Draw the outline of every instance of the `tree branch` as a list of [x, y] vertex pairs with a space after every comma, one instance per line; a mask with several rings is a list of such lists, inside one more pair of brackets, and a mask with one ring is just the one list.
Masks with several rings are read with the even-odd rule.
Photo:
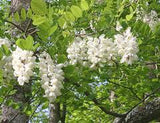
[[[160, 98], [156, 98], [152, 101], [148, 102], [144, 102], [150, 97], [158, 91], [160, 90], [160, 88], [158, 88], [144, 98], [143, 100], [138, 103], [133, 107], [126, 113], [126, 117], [124, 118], [116, 118], [114, 122], [115, 123], [131, 123], [129, 122], [134, 123], [146, 123], [148, 122], [156, 119], [159, 118], [160, 110]], [[142, 103], [145, 103], [142, 106], [138, 106]]]
[[157, 88], [157, 89], [153, 91], [153, 92], [148, 95], [142, 100], [138, 103], [125, 114], [127, 115], [128, 114], [135, 108], [139, 105], [147, 100], [147, 99], [158, 91], [160, 90], [160, 88]]
[[11, 24], [21, 31], [24, 32], [26, 31], [18, 25], [10, 21], [6, 20], [3, 20], [6, 22]]
[[141, 106], [139, 106], [135, 108], [127, 115], [125, 119], [125, 123], [147, 123], [151, 121], [159, 118], [160, 110], [160, 98], [156, 98], [156, 99]]
[[[109, 115], [116, 117], [122, 117], [120, 118], [125, 117], [125, 114], [120, 114], [109, 110], [105, 107], [101, 105], [103, 104], [100, 104], [96, 98], [92, 98], [91, 100], [93, 101], [95, 105], [99, 107], [103, 112]], [[91, 95], [88, 91], [85, 91], [84, 94], [88, 97]], [[77, 87], [81, 87], [79, 84], [75, 83], [73, 84], [77, 86]]]

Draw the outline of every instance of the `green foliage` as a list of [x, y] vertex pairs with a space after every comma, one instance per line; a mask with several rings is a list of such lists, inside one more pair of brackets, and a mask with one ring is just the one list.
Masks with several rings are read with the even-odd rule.
[[38, 15], [43, 15], [47, 14], [47, 7], [45, 2], [43, 1], [45, 0], [32, 0], [31, 3], [31, 8], [34, 13]]
[[86, 0], [81, 0], [81, 9], [84, 10], [88, 10], [89, 8], [88, 4]]
[[21, 10], [21, 16], [23, 21], [25, 21], [27, 16], [26, 15], [26, 11], [23, 7]]
[[73, 15], [77, 18], [82, 17], [82, 10], [77, 6], [73, 5], [72, 7], [71, 5], [71, 11]]
[[[85, 35], [75, 34], [75, 32], [80, 32], [83, 28], [89, 36], [97, 37], [103, 34], [110, 38], [114, 38], [114, 35], [118, 33], [115, 29], [117, 20], [121, 23], [123, 27], [121, 34], [127, 27], [131, 27], [133, 34], [137, 37], [137, 41], [139, 46], [139, 50], [138, 54], [139, 60], [132, 65], [121, 64], [116, 62], [111, 66], [107, 64], [102, 68], [93, 69], [79, 65], [69, 65], [63, 68], [64, 72], [65, 82], [63, 83], [64, 87], [62, 90], [62, 95], [57, 98], [56, 102], [60, 102], [60, 106], [66, 103], [67, 107], [66, 122], [69, 123], [108, 123], [113, 122], [114, 118], [104, 113], [98, 106], [93, 103], [93, 99], [97, 99], [100, 103], [101, 106], [119, 113], [125, 113], [142, 100], [147, 95], [151, 93], [160, 86], [159, 78], [160, 74], [159, 68], [160, 64], [160, 23], [157, 23], [154, 29], [152, 30], [149, 25], [136, 18], [136, 10], [142, 7], [146, 12], [150, 12], [152, 10], [156, 10], [159, 16], [160, 12], [159, 3], [155, 1], [150, 1], [149, 6], [145, 5], [148, 0], [139, 1], [131, 3], [127, 0], [77, 0], [67, 1], [63, 0], [55, 1], [51, 3], [47, 3], [43, 0], [31, 0], [31, 7], [27, 12], [24, 8], [19, 12], [14, 13], [13, 18], [6, 18], [9, 20], [16, 23], [21, 27], [20, 23], [28, 19], [34, 27], [30, 27], [24, 32], [18, 31], [15, 33], [20, 35], [20, 38], [11, 38], [11, 34], [4, 32], [7, 30], [12, 30], [13, 26], [5, 25], [4, 17], [5, 19], [10, 12], [4, 10], [5, 6], [0, 4], [2, 11], [0, 11], [0, 37], [7, 37], [13, 40], [12, 43], [25, 50], [31, 50], [40, 53], [46, 50], [57, 63], [64, 63], [68, 62], [66, 50], [75, 37]], [[32, 92], [26, 96], [31, 97], [31, 105], [26, 104], [19, 104], [11, 99], [7, 100], [5, 98], [6, 95], [13, 95], [18, 92], [11, 86], [17, 84], [16, 80], [9, 82], [4, 81], [2, 67], [0, 63], [0, 103], [6, 102], [7, 105], [11, 106], [15, 109], [20, 109], [29, 116], [33, 115], [32, 122], [38, 123], [41, 122], [48, 123], [48, 114], [47, 114], [49, 103], [47, 99], [43, 97], [44, 91], [41, 87], [39, 75], [39, 71], [36, 67], [34, 71], [37, 74], [31, 80], [31, 88]], [[0, 49], [0, 61], [5, 56], [10, 55], [10, 51], [4, 44]], [[155, 69], [150, 69], [146, 63], [155, 63], [153, 65]], [[111, 101], [110, 96], [113, 91], [116, 97]], [[91, 19], [92, 20], [95, 31], [91, 29], [90, 24]], [[159, 97], [159, 93], [156, 93], [152, 96]], [[86, 95], [86, 91], [90, 93], [90, 95]], [[35, 111], [38, 104], [38, 112]], [[20, 108], [24, 105], [23, 109]]]
[[18, 12], [17, 11], [14, 15], [14, 19], [18, 22], [20, 21], [20, 17]]
[[32, 50], [33, 48], [34, 42], [33, 37], [29, 35], [26, 39], [19, 39], [16, 41], [16, 45], [25, 50]]

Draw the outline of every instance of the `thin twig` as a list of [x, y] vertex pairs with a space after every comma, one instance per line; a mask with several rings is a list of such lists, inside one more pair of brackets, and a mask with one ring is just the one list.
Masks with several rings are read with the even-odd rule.
[[25, 33], [27, 33], [28, 30], [31, 23], [31, 19], [30, 18], [25, 29]]
[[6, 20], [4, 21], [7, 22], [13, 25], [18, 29], [23, 32], [25, 32], [25, 30], [18, 25], [10, 21]]
[[31, 35], [39, 31], [36, 29], [31, 32], [27, 34], [30, 35]]

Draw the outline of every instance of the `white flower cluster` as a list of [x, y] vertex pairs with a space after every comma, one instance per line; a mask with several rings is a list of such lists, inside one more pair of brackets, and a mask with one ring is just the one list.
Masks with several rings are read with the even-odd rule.
[[14, 71], [14, 76], [17, 77], [18, 77], [19, 86], [20, 85], [24, 85], [25, 82], [28, 83], [30, 78], [33, 74], [33, 67], [34, 69], [35, 59], [37, 59], [33, 56], [33, 52], [31, 51], [22, 50], [21, 48], [17, 47], [15, 51], [13, 51], [12, 56], [13, 57], [12, 64]]
[[160, 23], [160, 18], [158, 18], [158, 15], [156, 11], [152, 10], [151, 11], [150, 13], [146, 13], [141, 7], [138, 11], [137, 9], [137, 20], [142, 20], [143, 22], [148, 24], [153, 31], [154, 29], [154, 28], [159, 21]]
[[87, 64], [88, 57], [87, 52], [87, 40], [83, 39], [83, 41], [81, 38], [77, 37], [75, 40], [70, 46], [67, 50], [68, 56], [69, 60], [70, 58], [70, 63], [73, 64], [79, 63], [85, 65]]
[[[3, 57], [0, 64], [2, 65], [0, 65], [2, 70], [3, 70], [3, 77], [8, 81], [14, 78], [13, 76], [12, 61], [12, 57], [10, 56], [3, 56]], [[0, 48], [2, 45], [6, 45], [9, 49], [10, 47], [10, 42], [7, 38], [1, 39], [0, 37]]]
[[83, 38], [83, 40], [80, 38], [76, 38], [74, 42], [68, 47], [67, 51], [68, 55], [68, 59], [70, 59], [70, 63], [73, 64], [80, 63], [85, 66], [86, 65], [90, 65], [91, 68], [96, 66], [97, 64], [101, 66], [104, 63], [111, 60], [115, 55], [115, 47], [113, 42], [112, 39], [106, 38], [104, 38], [104, 35], [102, 35], [98, 38], [95, 38], [87, 36], [88, 37]]
[[151, 12], [147, 14], [143, 17], [143, 22], [147, 23], [148, 25], [149, 23], [150, 28], [153, 30], [155, 26], [159, 21], [160, 23], [160, 18], [158, 18], [158, 15], [156, 11], [152, 10], [151, 11]]
[[[74, 42], [68, 47], [67, 51], [68, 55], [68, 59], [69, 59], [71, 64], [81, 63], [83, 65], [90, 65], [91, 69], [92, 68], [98, 65], [99, 67], [104, 66], [104, 63], [111, 64], [114, 62], [119, 55], [121, 58], [121, 63], [124, 63], [131, 64], [136, 60], [138, 59], [137, 53], [138, 51], [138, 45], [136, 41], [136, 37], [133, 36], [131, 32], [131, 28], [130, 27], [126, 29], [126, 31], [122, 33], [124, 34], [118, 34], [114, 36], [115, 38], [114, 42], [112, 39], [107, 38], [106, 39], [104, 35], [101, 35], [99, 38], [95, 38], [87, 36], [82, 39], [80, 38], [76, 38]], [[122, 28], [122, 26], [118, 23], [117, 31], [120, 31]]]
[[3, 45], [7, 45], [5, 46], [10, 47], [10, 43], [8, 39], [6, 38], [2, 39], [1, 37], [0, 40], [0, 47]]
[[53, 61], [49, 54], [45, 52], [44, 52], [40, 55], [39, 59], [40, 63], [39, 61], [39, 66], [42, 82], [42, 87], [45, 91], [45, 97], [47, 97], [52, 103], [56, 98], [56, 97], [61, 95], [61, 92], [60, 91], [63, 87], [62, 82], [64, 78], [63, 75], [64, 74], [62, 69], [63, 65], [64, 64], [57, 64], [57, 65], [53, 63]]
[[116, 56], [115, 47], [114, 43], [113, 43], [112, 39], [106, 38], [105, 39], [105, 35], [102, 35], [98, 38], [87, 37], [88, 41], [87, 43], [88, 51], [87, 50], [88, 59], [91, 63], [91, 67], [90, 65], [91, 68], [96, 66], [98, 64], [101, 66], [103, 66], [103, 63], [109, 62]]
[[115, 37], [115, 41], [114, 42], [116, 46], [116, 48], [118, 52], [118, 54], [122, 57], [121, 59], [121, 63], [127, 62], [125, 63], [130, 64], [131, 64], [136, 60], [138, 59], [138, 56], [136, 55], [138, 51], [138, 45], [136, 41], [136, 37], [133, 36], [131, 32], [131, 28], [129, 26], [123, 34], [118, 34], [113, 37]]

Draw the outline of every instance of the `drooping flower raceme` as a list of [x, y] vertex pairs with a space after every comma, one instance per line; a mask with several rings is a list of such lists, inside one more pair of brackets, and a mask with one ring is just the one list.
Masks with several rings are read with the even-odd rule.
[[88, 49], [87, 44], [87, 40], [79, 38], [78, 36], [73, 43], [68, 47], [67, 51], [68, 55], [68, 59], [70, 59], [70, 63], [74, 65], [74, 64], [78, 63], [82, 63], [81, 64], [85, 65], [87, 64], [88, 56], [87, 51]]
[[39, 60], [39, 65], [40, 73], [42, 81], [42, 87], [45, 91], [45, 97], [47, 97], [52, 103], [56, 98], [56, 97], [61, 95], [61, 92], [60, 91], [63, 87], [62, 82], [64, 78], [63, 75], [64, 74], [62, 69], [63, 65], [64, 64], [54, 64], [52, 59], [48, 53], [44, 52], [40, 55]]
[[138, 45], [136, 41], [136, 37], [133, 36], [131, 30], [131, 29], [129, 26], [123, 34], [119, 34], [115, 35], [115, 40], [114, 42], [118, 51], [118, 54], [122, 57], [121, 59], [121, 63], [125, 63], [124, 62], [128, 64], [131, 64], [138, 59], [137, 53], [138, 51]]
[[18, 78], [17, 79], [20, 85], [24, 85], [25, 82], [28, 83], [30, 78], [33, 74], [33, 70], [35, 62], [35, 58], [36, 59], [33, 55], [33, 52], [32, 51], [22, 50], [21, 48], [17, 47], [15, 51], [13, 51], [12, 56], [13, 57], [12, 64], [14, 71], [14, 76]]

